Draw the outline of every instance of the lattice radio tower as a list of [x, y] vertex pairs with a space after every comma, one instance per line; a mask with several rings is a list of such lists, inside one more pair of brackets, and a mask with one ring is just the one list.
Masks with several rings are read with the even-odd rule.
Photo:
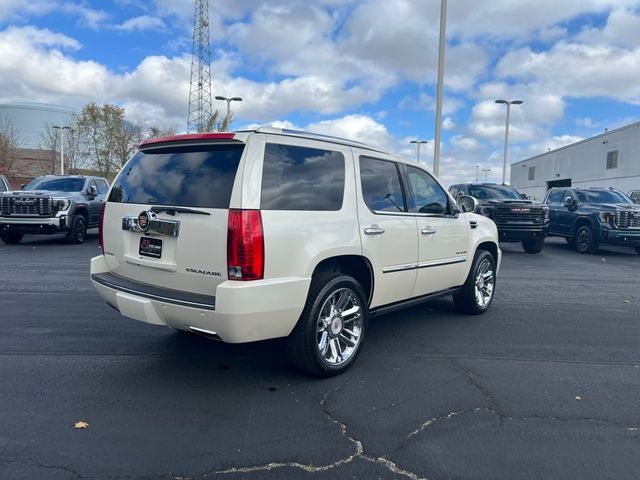
[[211, 82], [210, 61], [211, 53], [210, 49], [208, 0], [195, 0], [195, 9], [190, 86], [188, 121], [187, 131], [191, 133], [199, 133], [207, 130], [207, 125], [212, 114]]

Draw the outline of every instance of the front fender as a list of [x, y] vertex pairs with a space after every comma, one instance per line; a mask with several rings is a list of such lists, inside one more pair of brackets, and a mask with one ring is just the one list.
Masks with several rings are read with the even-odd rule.
[[[470, 226], [469, 253], [469, 262], [467, 262], [467, 273], [471, 269], [472, 263], [475, 253], [480, 245], [494, 244], [497, 256], [496, 261], [496, 267], [498, 270], [501, 262], [501, 251], [499, 247], [499, 239], [497, 227], [494, 221], [484, 216], [473, 213], [465, 213]], [[475, 229], [473, 226], [475, 223]]]

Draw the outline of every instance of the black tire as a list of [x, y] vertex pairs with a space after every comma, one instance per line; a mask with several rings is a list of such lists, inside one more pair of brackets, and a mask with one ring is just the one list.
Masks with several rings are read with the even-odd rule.
[[[368, 315], [366, 296], [360, 284], [352, 277], [338, 273], [332, 272], [318, 275], [312, 281], [305, 306], [296, 326], [287, 339], [287, 344], [289, 357], [294, 366], [307, 373], [322, 377], [330, 377], [343, 373], [354, 363], [361, 350], [365, 337]], [[346, 318], [342, 313], [353, 309], [358, 309]], [[341, 300], [346, 300], [346, 305], [341, 305]], [[335, 306], [340, 307], [336, 316]], [[326, 358], [328, 353], [333, 358]], [[351, 325], [351, 330], [346, 328]]]
[[68, 244], [80, 244], [84, 242], [86, 235], [87, 227], [87, 223], [86, 218], [82, 215], [74, 215], [72, 219], [70, 228], [66, 235], [65, 239]]
[[0, 234], [0, 239], [6, 244], [12, 245], [13, 244], [19, 244], [23, 237], [23, 234], [15, 233], [2, 233], [4, 234]]
[[598, 249], [598, 245], [593, 234], [593, 231], [590, 225], [582, 225], [577, 229], [575, 237], [575, 247], [578, 252], [582, 254], [591, 254], [596, 253]]
[[[473, 263], [468, 276], [461, 290], [452, 296], [456, 309], [463, 313], [474, 315], [479, 315], [485, 313], [491, 305], [495, 293], [496, 275], [495, 260], [493, 256], [490, 252], [483, 250], [478, 250], [475, 255]], [[481, 303], [476, 294], [476, 282], [479, 281], [479, 276], [485, 268], [487, 273], [491, 272], [492, 276], [489, 278], [484, 278], [479, 286], [481, 292], [488, 293], [484, 288], [490, 286], [487, 303]], [[482, 301], [486, 300], [483, 294]], [[487, 280], [491, 280], [490, 284]]]
[[529, 254], [536, 254], [541, 252], [543, 248], [544, 244], [544, 239], [536, 239], [530, 238], [532, 239], [526, 239], [522, 241], [522, 245], [525, 252]]

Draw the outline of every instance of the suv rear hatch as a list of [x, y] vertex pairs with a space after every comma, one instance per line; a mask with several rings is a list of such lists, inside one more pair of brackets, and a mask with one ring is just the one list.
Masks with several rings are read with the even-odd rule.
[[116, 257], [107, 263], [114, 266], [111, 273], [127, 279], [161, 288], [204, 295], [215, 295], [216, 286], [227, 279], [227, 230], [230, 200], [236, 176], [245, 145], [230, 134], [201, 135], [202, 141], [174, 141], [155, 141], [142, 145], [140, 150], [124, 167], [114, 182], [104, 211], [103, 248], [106, 257]]

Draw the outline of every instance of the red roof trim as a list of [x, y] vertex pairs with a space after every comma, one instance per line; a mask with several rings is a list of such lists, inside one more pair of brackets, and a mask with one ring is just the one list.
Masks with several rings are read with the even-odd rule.
[[144, 140], [139, 147], [143, 147], [159, 143], [201, 140], [233, 140], [235, 135], [234, 133], [202, 133], [200, 134], [186, 134], [162, 137]]

